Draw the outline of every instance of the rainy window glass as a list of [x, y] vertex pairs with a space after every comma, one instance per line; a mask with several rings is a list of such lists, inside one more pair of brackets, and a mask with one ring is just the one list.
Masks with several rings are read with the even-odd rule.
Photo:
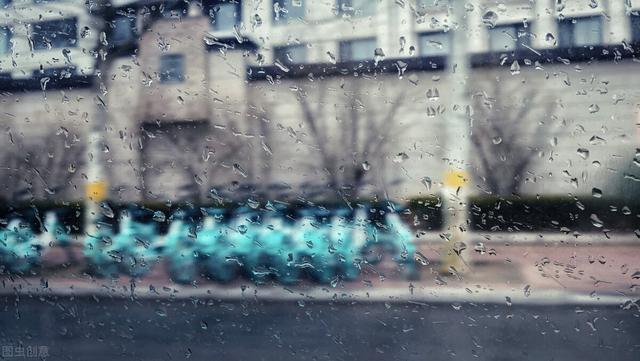
[[636, 43], [640, 42], [640, 14], [636, 14], [632, 15], [630, 19], [631, 23], [631, 30], [632, 30], [631, 34], [631, 38], [634, 43]]
[[286, 361], [639, 361], [640, 349], [640, 0], [0, 0], [0, 360], [130, 361], [215, 360]]
[[365, 39], [349, 40], [341, 41], [339, 45], [339, 52], [341, 61], [357, 61], [364, 60], [373, 59], [376, 46], [376, 41], [373, 37], [369, 39]]
[[307, 49], [305, 45], [293, 45], [291, 46], [277, 47], [274, 51], [274, 58], [285, 64], [298, 64], [306, 62], [306, 55]]
[[427, 33], [419, 34], [419, 51], [421, 56], [445, 56], [449, 54], [450, 50], [450, 34], [443, 32], [431, 32]]
[[273, 0], [273, 6], [274, 12], [273, 17], [276, 23], [285, 23], [293, 21], [298, 20], [304, 19], [305, 15], [305, 0]]
[[77, 19], [62, 19], [60, 20], [55, 20], [40, 22], [32, 24], [32, 35], [33, 46], [35, 50], [45, 50], [55, 48], [74, 47], [77, 41]]
[[567, 19], [561, 20], [558, 25], [559, 37], [558, 45], [561, 47], [575, 47], [593, 45], [599, 45], [602, 40], [602, 19], [599, 16]]
[[208, 14], [211, 19], [211, 23], [214, 30], [219, 31], [232, 31], [234, 26], [238, 25], [240, 21], [240, 16], [241, 12], [240, 3], [236, 1], [231, 0], [227, 1], [213, 1], [205, 2], [206, 6], [208, 9]]
[[135, 17], [125, 16], [118, 16], [113, 21], [113, 27], [111, 31], [111, 41], [116, 45], [120, 45], [129, 42], [133, 41], [135, 37]]
[[168, 83], [181, 82], [184, 80], [184, 72], [185, 68], [184, 59], [184, 55], [178, 54], [171, 54], [169, 55], [163, 55], [160, 59], [160, 81], [164, 83]]
[[341, 14], [357, 17], [371, 16], [375, 14], [378, 1], [373, 0], [337, 0], [337, 4], [338, 12]]
[[0, 55], [5, 55], [10, 53], [11, 46], [10, 42], [11, 38], [11, 33], [9, 28], [5, 26], [1, 26], [3, 27], [0, 27]]
[[510, 51], [521, 48], [522, 46], [527, 44], [527, 39], [525, 36], [525, 30], [523, 24], [513, 24], [511, 25], [502, 25], [489, 29], [489, 34], [490, 50], [498, 52], [503, 51]]

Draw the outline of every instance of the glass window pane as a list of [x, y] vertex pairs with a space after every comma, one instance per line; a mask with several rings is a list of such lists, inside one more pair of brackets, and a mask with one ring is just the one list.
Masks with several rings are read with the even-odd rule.
[[273, 0], [273, 17], [276, 22], [280, 23], [293, 21], [297, 20], [304, 19], [305, 15], [305, 7], [304, 0]]
[[237, 3], [219, 3], [212, 6], [210, 10], [209, 14], [212, 18], [213, 29], [217, 31], [229, 31], [233, 30], [234, 25], [238, 25], [240, 18], [240, 9]]
[[576, 46], [597, 45], [601, 43], [602, 33], [602, 26], [600, 17], [589, 17], [587, 18], [574, 19], [574, 29], [573, 27], [574, 45]]
[[135, 18], [125, 17], [117, 17], [113, 22], [113, 27], [111, 37], [111, 42], [115, 45], [123, 44], [133, 40], [135, 36], [134, 29], [135, 31]]
[[0, 55], [5, 55], [10, 53], [10, 42], [11, 36], [10, 29], [7, 27], [0, 27]]
[[77, 19], [65, 19], [63, 20], [55, 20], [42, 22], [33, 24], [32, 33], [33, 46], [35, 50], [41, 50], [50, 48], [74, 47], [77, 40]]
[[517, 46], [518, 34], [517, 27], [512, 25], [508, 25], [506, 26], [501, 26], [489, 29], [489, 43], [490, 51], [498, 52], [501, 51], [508, 51], [515, 50]]
[[631, 40], [634, 42], [640, 42], [640, 15], [632, 15], [630, 21], [631, 19]]
[[371, 16], [375, 14], [378, 1], [374, 0], [338, 0], [338, 13], [353, 16]]
[[450, 37], [449, 33], [441, 32], [434, 33], [424, 33], [419, 36], [419, 55], [424, 56], [444, 56], [449, 54], [451, 45], [450, 42]]
[[168, 55], [163, 55], [160, 59], [160, 81], [163, 83], [180, 82], [184, 80], [184, 56], [180, 54], [170, 54]]
[[344, 41], [340, 43], [340, 61], [355, 61], [373, 59], [376, 46], [376, 40], [372, 38], [370, 39], [364, 39], [356, 40]]
[[306, 55], [307, 49], [305, 45], [293, 45], [291, 46], [277, 47], [274, 51], [274, 58], [284, 64], [298, 64], [306, 62]]

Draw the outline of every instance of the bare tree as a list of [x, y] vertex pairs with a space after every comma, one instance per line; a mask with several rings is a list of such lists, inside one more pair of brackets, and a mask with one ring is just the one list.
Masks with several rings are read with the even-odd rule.
[[164, 191], [173, 189], [179, 191], [181, 200], [199, 202], [203, 201], [212, 186], [219, 182], [218, 177], [224, 172], [230, 172], [234, 164], [223, 163], [230, 159], [234, 159], [242, 146], [241, 142], [233, 133], [231, 125], [224, 129], [219, 129], [212, 127], [206, 122], [186, 122], [172, 125], [147, 126], [144, 130], [145, 186], [153, 191], [156, 187]]
[[474, 94], [474, 113], [471, 140], [474, 146], [473, 153], [475, 160], [477, 174], [485, 183], [489, 192], [498, 195], [506, 195], [517, 194], [526, 177], [525, 173], [548, 142], [558, 131], [555, 124], [551, 122], [554, 103], [548, 99], [541, 99], [545, 105], [540, 113], [540, 108], [533, 105], [539, 97], [536, 89], [529, 86], [523, 93], [515, 92], [522, 97], [513, 97], [500, 82], [493, 81], [492, 95], [484, 91]]
[[0, 151], [0, 176], [3, 180], [3, 197], [10, 201], [22, 201], [32, 199], [39, 199], [62, 198], [69, 199], [78, 194], [77, 186], [73, 181], [77, 175], [76, 170], [83, 166], [84, 158], [84, 148], [83, 144], [63, 130], [57, 132], [52, 131], [41, 137], [32, 138], [28, 141], [10, 136], [11, 141], [5, 144]]
[[[391, 139], [403, 130], [398, 121], [398, 112], [406, 95], [401, 91], [381, 109], [381, 104], [374, 104], [360, 89], [358, 84], [354, 81], [354, 89], [348, 92], [348, 100], [344, 110], [339, 109], [340, 105], [336, 104], [340, 120], [327, 113], [327, 89], [322, 85], [318, 90], [318, 94], [314, 104], [310, 101], [308, 93], [301, 89], [296, 95], [302, 111], [302, 118], [314, 142], [314, 147], [319, 152], [322, 168], [328, 177], [328, 186], [343, 196], [358, 198], [369, 181], [373, 183], [369, 170], [373, 164], [382, 174], [387, 162], [386, 155], [389, 151]], [[383, 193], [383, 189], [377, 189], [378, 195]], [[336, 124], [330, 124], [334, 120]]]

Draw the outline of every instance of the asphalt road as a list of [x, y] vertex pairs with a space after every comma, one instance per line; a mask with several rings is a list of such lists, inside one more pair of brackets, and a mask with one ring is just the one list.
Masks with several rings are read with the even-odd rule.
[[[0, 343], [4, 351], [19, 346], [45, 346], [49, 355], [46, 360], [253, 360], [423, 360], [533, 360], [537, 361], [604, 360], [640, 360], [640, 312], [635, 308], [623, 309], [619, 306], [545, 306], [508, 304], [436, 303], [426, 304], [406, 302], [269, 302], [250, 299], [233, 302], [197, 299], [138, 299], [79, 297], [73, 298], [0, 296]], [[6, 359], [30, 359], [13, 356]]]

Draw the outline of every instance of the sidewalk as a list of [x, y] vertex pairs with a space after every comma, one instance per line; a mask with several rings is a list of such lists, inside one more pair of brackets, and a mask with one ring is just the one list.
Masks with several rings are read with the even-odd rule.
[[[454, 275], [440, 273], [439, 259], [444, 241], [423, 241], [418, 243], [418, 250], [426, 259], [426, 265], [419, 264], [420, 278], [415, 280], [402, 280], [395, 264], [387, 257], [378, 264], [365, 266], [359, 279], [352, 282], [340, 282], [334, 285], [320, 285], [306, 280], [295, 286], [284, 286], [274, 282], [256, 286], [250, 280], [240, 277], [229, 284], [221, 285], [202, 278], [195, 281], [194, 285], [177, 285], [169, 279], [165, 262], [160, 262], [145, 278], [133, 280], [123, 275], [115, 280], [93, 278], [83, 272], [83, 264], [60, 266], [66, 262], [66, 253], [61, 248], [52, 248], [45, 254], [42, 269], [32, 277], [0, 276], [0, 293], [80, 295], [105, 295], [123, 297], [200, 297], [223, 299], [254, 297], [266, 299], [349, 299], [394, 301], [399, 300], [432, 301], [482, 301], [507, 302], [507, 297], [513, 302], [555, 303], [579, 300], [584, 303], [595, 302], [621, 303], [640, 298], [640, 243], [634, 246], [631, 242], [590, 244], [586, 242], [576, 242], [569, 236], [566, 242], [507, 242], [484, 241], [484, 249], [474, 249], [478, 241], [472, 242], [463, 253], [469, 271]], [[75, 258], [82, 260], [81, 251], [77, 246], [74, 250]]]

